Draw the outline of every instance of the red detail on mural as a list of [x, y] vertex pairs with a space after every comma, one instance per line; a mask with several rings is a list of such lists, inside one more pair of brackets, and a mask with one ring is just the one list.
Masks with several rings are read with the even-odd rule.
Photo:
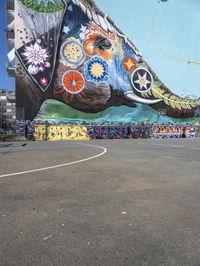
[[105, 31], [100, 27], [94, 23], [92, 21], [89, 26], [91, 31], [91, 33], [101, 33], [101, 34], [109, 39], [114, 41], [115, 39], [116, 41], [116, 35], [113, 33], [109, 33]]

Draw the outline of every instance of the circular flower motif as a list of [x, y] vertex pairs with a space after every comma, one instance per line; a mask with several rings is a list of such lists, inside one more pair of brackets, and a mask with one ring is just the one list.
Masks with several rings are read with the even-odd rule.
[[64, 89], [68, 92], [72, 94], [77, 94], [81, 92], [84, 88], [85, 82], [83, 76], [77, 71], [70, 70], [70, 71], [65, 72], [62, 77], [62, 82]]
[[109, 77], [109, 69], [108, 65], [106, 61], [98, 57], [95, 57], [91, 59], [84, 65], [84, 70], [86, 75], [86, 79], [90, 81], [98, 83], [101, 82], [107, 81]]
[[83, 50], [82, 47], [78, 41], [71, 40], [67, 40], [69, 41], [64, 42], [61, 48], [61, 55], [63, 62], [67, 64], [67, 65], [71, 67], [75, 67], [75, 68], [83, 62], [85, 58], [85, 55]]
[[30, 46], [25, 46], [25, 49], [23, 53], [22, 53], [25, 58], [25, 59], [27, 62], [27, 64], [31, 64], [36, 66], [47, 63], [50, 64], [48, 61], [49, 59], [49, 55], [46, 48], [42, 48], [36, 41], [34, 44], [30, 44]]

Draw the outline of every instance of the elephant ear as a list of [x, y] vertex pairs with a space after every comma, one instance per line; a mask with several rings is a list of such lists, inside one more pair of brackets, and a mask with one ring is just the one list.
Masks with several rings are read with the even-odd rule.
[[44, 92], [49, 88], [54, 74], [59, 38], [64, 15], [67, 7], [66, 1], [60, 0], [34, 0], [30, 1], [24, 0], [16, 0], [16, 10], [15, 14], [17, 35], [16, 42], [16, 52], [17, 56], [25, 70], [38, 87]]

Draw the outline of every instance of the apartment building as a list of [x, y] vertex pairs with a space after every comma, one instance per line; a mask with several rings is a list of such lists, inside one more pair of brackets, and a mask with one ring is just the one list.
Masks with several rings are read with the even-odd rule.
[[15, 128], [16, 120], [16, 104], [15, 93], [14, 91], [0, 90], [0, 128], [3, 129], [11, 129]]

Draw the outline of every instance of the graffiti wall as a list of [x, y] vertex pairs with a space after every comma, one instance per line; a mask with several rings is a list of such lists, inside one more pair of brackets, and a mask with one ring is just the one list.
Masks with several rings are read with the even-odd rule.
[[48, 140], [52, 141], [57, 140], [88, 140], [89, 138], [87, 131], [87, 128], [83, 126], [52, 126], [38, 125], [40, 126], [35, 126], [34, 135], [35, 140]]
[[156, 138], [183, 138], [181, 137], [188, 138], [195, 138], [200, 136], [200, 127], [184, 126], [155, 126], [153, 130], [153, 137]]
[[[136, 116], [141, 116], [140, 110], [151, 110], [141, 114], [146, 117], [152, 112], [163, 112], [167, 117], [192, 119], [200, 115], [200, 106], [199, 95], [180, 95], [167, 87], [159, 77], [135, 45], [133, 39], [129, 39], [123, 32], [112, 20], [112, 12], [107, 15], [91, 0], [16, 0], [15, 11], [15, 41], [17, 60], [16, 73], [17, 95], [17, 107], [24, 108], [26, 119], [33, 120], [46, 100], [55, 100], [72, 109], [78, 120], [78, 113], [102, 116], [110, 114], [114, 107], [118, 113], [121, 107], [126, 106], [129, 112], [134, 112]], [[171, 60], [198, 66], [198, 62], [171, 56]], [[141, 11], [150, 12], [144, 1], [140, 1]], [[49, 133], [53, 139], [56, 128], [51, 128]], [[152, 32], [155, 32], [155, 16], [152, 20]], [[169, 1], [157, 1], [159, 5], [163, 4], [167, 5]], [[136, 27], [140, 27], [140, 21], [133, 21]], [[165, 54], [156, 40], [157, 48]], [[66, 132], [63, 128], [62, 137], [66, 136]], [[121, 20], [127, 19], [125, 13]], [[187, 80], [187, 77], [175, 77], [183, 79]], [[140, 32], [140, 34], [148, 34], [148, 32]], [[62, 115], [67, 119], [67, 113]], [[133, 6], [133, 1], [129, 1]], [[160, 61], [160, 66], [164, 63]], [[145, 105], [150, 109], [145, 109]]]
[[130, 138], [134, 139], [141, 138], [149, 138], [151, 135], [151, 128], [148, 126], [129, 126], [131, 127], [125, 126], [70, 126], [62, 125], [58, 126], [48, 125], [34, 125], [34, 139], [38, 141], [45, 140], [53, 141], [60, 140], [78, 140], [101, 139], [126, 139]]

